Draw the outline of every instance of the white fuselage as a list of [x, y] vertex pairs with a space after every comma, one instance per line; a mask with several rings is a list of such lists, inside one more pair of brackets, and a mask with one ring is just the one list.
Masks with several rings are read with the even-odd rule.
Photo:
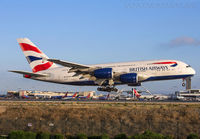
[[[180, 61], [172, 60], [156, 60], [154, 61], [140, 61], [136, 62], [116, 63], [107, 64], [91, 65], [95, 67], [108, 68], [112, 68], [113, 72], [120, 73], [137, 73], [138, 75], [142, 75], [143, 78], [138, 81], [141, 82], [159, 80], [180, 79], [189, 77], [194, 75], [195, 73], [194, 69], [192, 68], [188, 65]], [[64, 67], [59, 67], [47, 70], [38, 72], [39, 73], [46, 74], [50, 76], [44, 77], [40, 77], [30, 78], [32, 79], [44, 81], [64, 84], [77, 85], [86, 85], [88, 86], [93, 85], [97, 85], [94, 81], [90, 80], [87, 78], [80, 79], [80, 76], [72, 76], [76, 74], [74, 73], [69, 73], [67, 72], [71, 69], [70, 68]], [[118, 81], [116, 81], [116, 85], [124, 84], [122, 82]], [[169, 61], [174, 61], [170, 63]]]

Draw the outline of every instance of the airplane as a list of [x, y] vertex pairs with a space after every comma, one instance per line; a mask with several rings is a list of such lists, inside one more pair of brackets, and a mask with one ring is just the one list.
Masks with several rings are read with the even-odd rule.
[[25, 95], [24, 92], [21, 96], [22, 99], [31, 99], [36, 98], [32, 95]]
[[51, 99], [61, 99], [67, 97], [68, 93], [68, 92], [63, 96], [64, 95], [51, 96]]
[[25, 95], [24, 91], [21, 96], [22, 99], [30, 99], [29, 95]]
[[140, 99], [149, 100], [158, 99], [158, 97], [154, 95], [143, 95], [139, 94], [137, 90], [135, 89], [133, 89], [134, 95], [135, 93], [136, 98]]
[[99, 100], [108, 100], [110, 96], [109, 92], [107, 96], [101, 96], [100, 95]]
[[155, 95], [154, 95], [156, 100], [166, 100], [170, 99], [170, 96], [161, 94], [157, 94]]
[[64, 100], [71, 100], [76, 98], [77, 96], [77, 92], [75, 93], [71, 96], [69, 96], [67, 95], [62, 98]]
[[109, 92], [107, 96], [103, 95], [104, 96], [100, 95], [102, 96], [93, 96], [92, 99], [95, 100], [108, 100], [110, 96]]
[[90, 94], [91, 96], [90, 92], [87, 96], [79, 96], [79, 94], [76, 98], [81, 100], [90, 99]]
[[187, 99], [183, 96], [177, 96], [176, 99], [179, 100], [185, 100]]
[[37, 94], [34, 96], [38, 99], [51, 99], [52, 96], [50, 94], [46, 94], [41, 93]]
[[24, 94], [20, 97], [23, 99], [29, 99], [31, 98], [27, 95], [24, 95]]
[[0, 98], [4, 98], [8, 96], [5, 95], [0, 95]]
[[32, 72], [13, 70], [9, 71], [15, 73], [22, 74], [25, 78], [30, 79], [42, 81], [62, 84], [82, 86], [100, 86], [96, 89], [99, 91], [105, 91], [109, 92], [113, 91], [117, 92], [119, 90], [115, 87], [118, 85], [139, 86], [144, 82], [153, 81], [165, 80], [180, 79], [184, 79], [189, 78], [195, 75], [195, 70], [189, 65], [183, 62], [175, 60], [163, 60], [141, 61], [132, 62], [116, 63], [106, 64], [90, 65], [86, 65], [55, 59], [50, 59], [34, 44], [27, 38], [21, 38], [17, 40], [32, 70]]

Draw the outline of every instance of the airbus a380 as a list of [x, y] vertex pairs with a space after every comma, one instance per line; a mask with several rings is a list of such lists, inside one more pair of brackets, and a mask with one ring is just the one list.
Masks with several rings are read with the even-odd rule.
[[9, 71], [21, 74], [26, 78], [48, 82], [58, 83], [62, 84], [82, 86], [101, 86], [97, 89], [100, 91], [117, 91], [117, 87], [116, 89], [115, 86], [120, 85], [139, 86], [142, 82], [159, 80], [182, 79], [193, 76], [195, 74], [195, 70], [189, 65], [183, 62], [175, 60], [165, 60], [143, 61], [132, 62], [118, 63], [105, 64], [91, 65], [86, 65], [69, 62], [56, 59], [50, 59], [34, 44], [27, 38], [21, 38], [17, 40], [26, 58], [32, 69], [32, 72], [20, 71]]

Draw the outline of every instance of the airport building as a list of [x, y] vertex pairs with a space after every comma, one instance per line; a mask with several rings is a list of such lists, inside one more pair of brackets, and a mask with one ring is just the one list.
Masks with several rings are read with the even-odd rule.
[[17, 91], [7, 91], [7, 97], [19, 97], [19, 92]]
[[189, 97], [200, 97], [200, 90], [198, 89], [189, 89], [191, 90], [181, 91], [179, 93], [180, 96]]
[[177, 91], [176, 90], [175, 95], [172, 96], [173, 99], [177, 99], [188, 100], [195, 100], [199, 101], [200, 97], [200, 89], [188, 89], [190, 90], [181, 91]]

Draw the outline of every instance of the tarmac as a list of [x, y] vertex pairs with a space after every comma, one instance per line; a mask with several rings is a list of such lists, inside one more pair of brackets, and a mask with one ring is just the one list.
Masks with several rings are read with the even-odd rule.
[[185, 103], [192, 104], [200, 104], [200, 102], [198, 101], [189, 101], [173, 100], [161, 100], [163, 101], [153, 100], [149, 101], [145, 100], [135, 101], [119, 100], [64, 100], [66, 101], [62, 100], [38, 100], [34, 99], [30, 100], [26, 99], [28, 100], [20, 99], [14, 99], [10, 100], [6, 99], [2, 99], [1, 98], [0, 103], [3, 102], [13, 103], [11, 102], [19, 103], [27, 103], [25, 102], [29, 103], [33, 102], [46, 103], [65, 104], [141, 104], [139, 103], [144, 104], [144, 103], [149, 104], [187, 104]]

